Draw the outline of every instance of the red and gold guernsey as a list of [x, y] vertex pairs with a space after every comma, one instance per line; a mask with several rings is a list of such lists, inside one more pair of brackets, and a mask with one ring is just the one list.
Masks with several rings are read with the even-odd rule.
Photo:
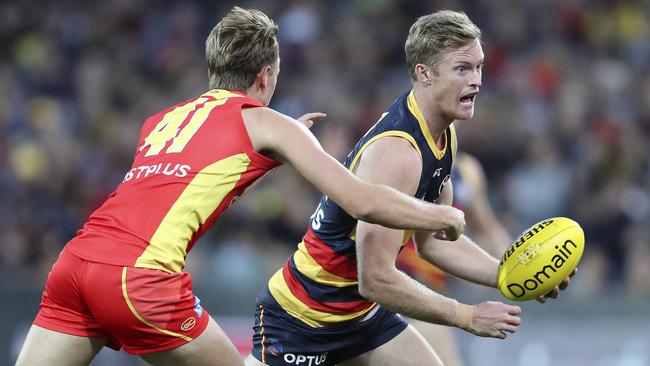
[[171, 272], [179, 272], [184, 268], [186, 256], [196, 241], [211, 227], [222, 212], [254, 182], [280, 164], [254, 151], [241, 115], [242, 108], [261, 107], [261, 103], [240, 93], [222, 90], [213, 90], [198, 97], [162, 111], [148, 118], [143, 125], [133, 164], [123, 181], [100, 208], [95, 211], [77, 235], [66, 246], [65, 250], [86, 260], [115, 265], [155, 269]]

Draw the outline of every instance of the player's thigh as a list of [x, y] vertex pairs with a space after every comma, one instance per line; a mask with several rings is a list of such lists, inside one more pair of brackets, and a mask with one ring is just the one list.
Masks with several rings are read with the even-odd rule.
[[442, 366], [442, 363], [434, 351], [426, 342], [422, 336], [410, 325], [406, 329], [393, 339], [379, 347], [354, 358], [340, 363], [339, 366], [391, 366], [398, 365], [421, 366]]
[[17, 360], [16, 366], [47, 366], [56, 365], [65, 366], [88, 365], [95, 356], [107, 342], [106, 338], [92, 337], [83, 337], [65, 334], [46, 329], [32, 324]]
[[463, 365], [453, 329], [452, 327], [410, 319], [409, 321], [413, 326], [425, 339], [438, 355], [445, 366], [461, 366]]
[[245, 365], [241, 360], [239, 354], [234, 345], [214, 319], [210, 318], [208, 325], [201, 335], [187, 344], [171, 350], [141, 355], [144, 360], [151, 365], [160, 366], [172, 365], [177, 366], [239, 366]]

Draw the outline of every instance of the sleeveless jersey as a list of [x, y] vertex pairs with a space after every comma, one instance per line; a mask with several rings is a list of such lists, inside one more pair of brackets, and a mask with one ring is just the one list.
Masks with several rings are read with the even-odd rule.
[[157, 269], [169, 272], [180, 272], [185, 264], [185, 258], [197, 239], [211, 227], [220, 214], [256, 180], [279, 164], [253, 150], [241, 113], [242, 108], [261, 107], [261, 103], [240, 93], [221, 90], [213, 90], [196, 98], [166, 109], [150, 117], [144, 122], [133, 164], [122, 182], [102, 206], [93, 213], [78, 234], [66, 246], [65, 250], [87, 260], [108, 264]]
[[[358, 290], [355, 234], [357, 221], [327, 196], [323, 196], [310, 221], [310, 225], [297, 250], [289, 259], [284, 267], [274, 274], [269, 281], [267, 290], [260, 297], [261, 303], [268, 294], [290, 315], [313, 327], [321, 327], [348, 320], [357, 318], [371, 311], [375, 304], [362, 297]], [[348, 156], [344, 164], [349, 170], [354, 170], [364, 150], [373, 142], [383, 137], [394, 136], [408, 140], [419, 153], [423, 162], [420, 181], [415, 196], [428, 201], [437, 199], [445, 183], [449, 180], [456, 141], [454, 129], [451, 125], [444, 133], [445, 148], [439, 151], [411, 91], [403, 95], [394, 102], [375, 125], [363, 136]], [[406, 232], [403, 244], [407, 242], [413, 232]]]

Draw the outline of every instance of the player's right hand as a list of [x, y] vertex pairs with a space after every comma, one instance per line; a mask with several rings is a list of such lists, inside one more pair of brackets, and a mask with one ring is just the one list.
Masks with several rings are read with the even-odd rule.
[[447, 218], [447, 228], [433, 233], [434, 237], [441, 240], [455, 241], [461, 236], [464, 231], [466, 225], [464, 212], [455, 208], [451, 206], [447, 206], [443, 205], [443, 209], [445, 210], [445, 215]]
[[508, 333], [512, 333], [516, 332], [518, 327], [521, 323], [521, 308], [517, 306], [505, 304], [501, 302], [487, 301], [474, 306], [474, 313], [472, 321], [467, 331], [479, 336], [505, 339]]

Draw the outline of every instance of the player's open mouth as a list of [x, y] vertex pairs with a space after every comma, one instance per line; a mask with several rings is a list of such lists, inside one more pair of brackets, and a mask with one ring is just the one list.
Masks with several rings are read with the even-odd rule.
[[460, 97], [460, 100], [461, 104], [466, 105], [472, 105], [478, 92], [473, 92]]

